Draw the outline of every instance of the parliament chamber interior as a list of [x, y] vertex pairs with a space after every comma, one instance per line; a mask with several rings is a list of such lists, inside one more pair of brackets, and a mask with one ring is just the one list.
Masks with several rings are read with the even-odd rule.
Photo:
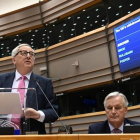
[[[129, 22], [130, 27], [130, 21], [134, 19], [139, 18], [137, 23], [139, 24], [140, 8], [139, 0], [73, 0], [75, 1], [67, 0], [45, 0], [36, 4], [6, 14], [0, 15], [0, 74], [14, 71], [14, 67], [11, 61], [11, 52], [16, 45], [23, 43], [29, 43], [36, 53], [35, 67], [33, 71], [42, 76], [50, 78], [53, 82], [54, 92], [56, 96], [59, 108], [58, 114], [63, 122], [73, 127], [74, 134], [87, 134], [89, 124], [96, 122], [100, 122], [106, 119], [103, 103], [105, 97], [111, 92], [118, 91], [126, 95], [129, 103], [129, 107], [127, 117], [140, 122], [139, 116], [140, 106], [140, 63], [137, 66], [131, 67], [135, 62], [125, 67], [129, 67], [123, 71], [125, 65], [129, 59], [120, 59], [126, 56], [120, 56], [117, 49], [117, 41], [115, 31], [116, 29], [124, 24]], [[46, 131], [51, 134], [57, 134], [57, 129], [61, 124], [58, 119], [57, 122], [46, 124]], [[129, 51], [129, 53], [134, 53], [133, 51]], [[123, 55], [132, 55], [127, 53]], [[122, 71], [121, 70], [122, 64], [123, 66]], [[137, 31], [140, 30], [136, 28]]]

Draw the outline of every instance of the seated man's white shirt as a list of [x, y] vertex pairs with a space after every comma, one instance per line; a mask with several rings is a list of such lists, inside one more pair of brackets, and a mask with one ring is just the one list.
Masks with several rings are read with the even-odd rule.
[[[110, 128], [111, 134], [115, 134], [111, 132], [115, 129], [110, 123], [108, 123]], [[123, 133], [123, 129], [124, 123], [117, 129], [121, 130], [122, 134]]]

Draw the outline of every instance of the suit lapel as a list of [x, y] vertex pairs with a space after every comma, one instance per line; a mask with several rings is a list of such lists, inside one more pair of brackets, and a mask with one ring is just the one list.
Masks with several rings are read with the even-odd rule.
[[[26, 102], [26, 107], [31, 107], [35, 109], [38, 109], [37, 102], [37, 95], [36, 91], [37, 85], [33, 79], [35, 79], [33, 78], [37, 79], [36, 75], [32, 73], [30, 79], [29, 83], [28, 88], [32, 88], [28, 90], [26, 96], [27, 97]], [[33, 90], [34, 89], [36, 90]]]
[[[3, 87], [8, 88], [12, 88], [13, 82], [15, 75], [15, 71], [14, 73], [10, 73], [10, 74], [6, 76], [5, 80], [4, 85]], [[12, 90], [7, 90], [10, 92]]]
[[105, 126], [106, 126], [103, 131], [105, 132], [103, 133], [111, 133], [110, 130], [110, 129], [107, 119], [105, 122]]

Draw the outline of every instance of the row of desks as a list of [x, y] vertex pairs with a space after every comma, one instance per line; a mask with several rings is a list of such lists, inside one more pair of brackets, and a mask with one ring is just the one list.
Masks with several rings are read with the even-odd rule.
[[59, 134], [55, 135], [4, 135], [6, 136], [2, 135], [0, 136], [0, 140], [140, 140], [140, 134]]

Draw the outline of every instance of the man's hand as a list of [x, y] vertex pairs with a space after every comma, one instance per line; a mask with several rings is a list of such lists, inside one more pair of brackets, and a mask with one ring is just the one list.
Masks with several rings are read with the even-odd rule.
[[28, 108], [24, 110], [24, 115], [26, 119], [31, 118], [35, 119], [39, 119], [40, 118], [40, 114], [38, 113], [39, 112], [32, 108]]

